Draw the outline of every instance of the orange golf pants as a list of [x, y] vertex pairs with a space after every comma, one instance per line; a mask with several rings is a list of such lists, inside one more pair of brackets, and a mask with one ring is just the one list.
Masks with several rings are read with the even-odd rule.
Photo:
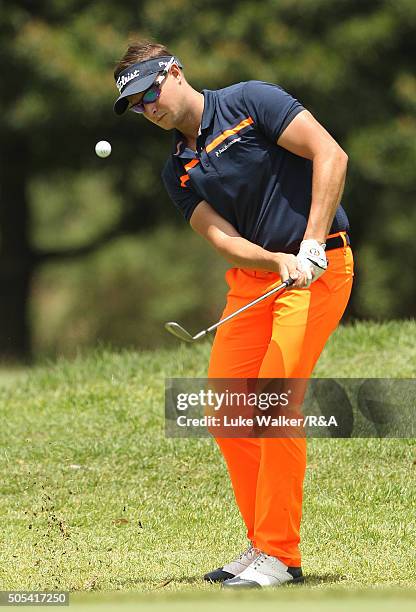
[[[272, 295], [218, 328], [212, 348], [208, 374], [208, 378], [309, 378], [327, 340], [339, 323], [348, 302], [352, 286], [353, 258], [350, 246], [327, 251], [328, 270], [307, 289], [290, 289], [277, 295]], [[277, 557], [288, 566], [301, 566], [301, 557], [299, 548], [302, 507], [303, 483], [306, 465], [306, 438], [218, 438], [216, 441], [225, 459], [237, 503], [247, 529], [247, 536], [254, 546], [266, 553]], [[229, 287], [223, 318], [280, 283], [280, 275], [270, 272], [233, 268], [226, 271], [226, 280]]]

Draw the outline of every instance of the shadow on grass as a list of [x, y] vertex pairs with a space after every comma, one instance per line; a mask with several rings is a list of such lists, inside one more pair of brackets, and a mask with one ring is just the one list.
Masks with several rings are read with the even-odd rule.
[[[305, 575], [305, 579], [303, 585], [306, 586], [315, 586], [320, 584], [324, 584], [339, 583], [345, 580], [345, 576], [338, 574], [331, 574], [309, 574]], [[298, 585], [291, 585], [288, 582], [288, 586], [292, 586], [294, 587]]]
[[[160, 589], [172, 583], [182, 583], [189, 584], [200, 583], [204, 580], [202, 578], [199, 574], [198, 576], [174, 578], [169, 578], [163, 579], [154, 584], [151, 585], [152, 590]], [[117, 580], [116, 582], [117, 586], [121, 587], [125, 587], [132, 586], [138, 584], [145, 584], [150, 586], [151, 582], [147, 579], [141, 578], [131, 579], [123, 581]]]
[[[331, 574], [311, 574], [305, 575], [305, 579], [303, 583], [299, 584], [294, 584], [288, 583], [283, 586], [296, 589], [302, 586], [316, 586], [322, 584], [333, 584], [342, 582], [345, 578], [344, 576], [337, 574]], [[163, 579], [156, 584], [152, 584], [151, 589], [156, 590], [162, 589], [172, 583], [177, 584], [199, 584], [204, 583], [202, 576], [198, 575], [199, 576], [188, 576]], [[149, 580], [139, 578], [122, 581], [117, 580], [117, 586], [123, 588], [136, 585], [143, 584], [149, 585]], [[220, 583], [211, 583], [211, 585], [219, 587]]]

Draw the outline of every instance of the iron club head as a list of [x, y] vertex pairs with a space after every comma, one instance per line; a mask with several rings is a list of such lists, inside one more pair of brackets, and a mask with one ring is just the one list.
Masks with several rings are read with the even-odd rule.
[[165, 329], [178, 338], [186, 342], [190, 343], [194, 342], [194, 338], [181, 326], [175, 322], [166, 322], [165, 325]]
[[201, 331], [197, 335], [193, 336], [176, 322], [169, 322], [165, 323], [165, 329], [178, 338], [188, 343], [192, 343], [204, 337], [209, 333], [221, 325], [259, 302], [276, 293], [288, 287], [294, 283], [293, 279], [289, 278], [278, 286], [272, 289], [239, 309], [233, 313], [220, 320], [220, 321]]

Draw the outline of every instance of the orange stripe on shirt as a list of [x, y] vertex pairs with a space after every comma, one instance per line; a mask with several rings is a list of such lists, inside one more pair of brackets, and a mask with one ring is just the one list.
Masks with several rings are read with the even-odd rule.
[[187, 187], [186, 186], [186, 183], [189, 179], [190, 178], [188, 174], [187, 174], [180, 176], [181, 185], [179, 185], [183, 188]]
[[[185, 165], [184, 168], [186, 171], [193, 167], [199, 163], [199, 159], [193, 159]], [[186, 184], [190, 177], [187, 173], [180, 177], [181, 184], [180, 186], [184, 188], [186, 187]]]
[[220, 144], [227, 138], [237, 133], [246, 127], [254, 123], [254, 121], [250, 116], [242, 121], [237, 125], [233, 128], [226, 130], [220, 135], [216, 138], [208, 145], [206, 147], [207, 154]]
[[184, 169], [187, 171], [191, 168], [198, 164], [199, 163], [199, 159], [195, 159], [197, 158], [193, 159], [184, 166]]

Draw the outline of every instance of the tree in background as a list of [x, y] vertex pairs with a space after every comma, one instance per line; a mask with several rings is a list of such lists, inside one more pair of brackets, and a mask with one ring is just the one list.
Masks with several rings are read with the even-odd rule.
[[[100, 248], [110, 241], [124, 234], [142, 231], [157, 224], [160, 208], [152, 206], [155, 193], [142, 191], [139, 197], [126, 160], [131, 159], [128, 124], [116, 124], [110, 112], [115, 89], [110, 72], [125, 43], [125, 37], [118, 34], [113, 26], [116, 9], [110, 11], [111, 3], [97, 2], [85, 7], [84, 2], [54, 0], [50, 2], [10, 2], [3, 12], [1, 62], [5, 86], [0, 91], [2, 114], [0, 121], [1, 154], [0, 175], [1, 198], [0, 221], [0, 291], [0, 355], [19, 359], [31, 357], [31, 331], [29, 321], [29, 310], [32, 280], [37, 270], [47, 262], [82, 257]], [[119, 154], [118, 163], [111, 166], [111, 175], [104, 177], [107, 189], [117, 197], [118, 213], [102, 228], [100, 205], [100, 184], [103, 180], [103, 173], [91, 195], [95, 209], [88, 217], [88, 240], [83, 240], [82, 234], [70, 245], [65, 235], [65, 216], [69, 213], [61, 207], [58, 224], [52, 211], [41, 219], [51, 226], [37, 231], [37, 214], [50, 207], [48, 202], [42, 202], [35, 211], [32, 193], [40, 183], [70, 191], [80, 174], [97, 173], [97, 160], [91, 151], [104, 129], [112, 141], [117, 137]], [[43, 240], [35, 241], [40, 232]], [[123, 5], [126, 16], [129, 7]], [[130, 14], [137, 14], [137, 7]]]
[[[162, 223], [174, 225], [182, 222], [165, 195], [158, 175], [170, 147], [170, 136], [136, 117], [118, 118], [111, 113], [115, 93], [111, 69], [123, 52], [130, 32], [164, 42], [181, 58], [188, 78], [196, 88], [215, 88], [251, 78], [277, 82], [301, 100], [329, 130], [350, 155], [349, 173], [344, 201], [352, 226], [353, 244], [360, 264], [349, 314], [356, 317], [397, 317], [414, 315], [415, 284], [404, 263], [414, 259], [416, 249], [413, 237], [416, 215], [414, 204], [416, 153], [416, 81], [412, 64], [415, 50], [416, 3], [412, 0], [271, 0], [255, 1], [155, 0], [115, 3], [103, 0], [87, 3], [75, 0], [38, 2], [10, 0], [2, 10], [1, 35], [2, 76], [0, 130], [1, 151], [0, 170], [0, 356], [23, 359], [31, 355], [30, 301], [34, 276], [47, 262], [78, 260], [126, 234], [147, 234]], [[107, 163], [95, 158], [92, 147], [102, 137], [112, 142], [114, 153]], [[89, 302], [97, 317], [106, 304]]]

